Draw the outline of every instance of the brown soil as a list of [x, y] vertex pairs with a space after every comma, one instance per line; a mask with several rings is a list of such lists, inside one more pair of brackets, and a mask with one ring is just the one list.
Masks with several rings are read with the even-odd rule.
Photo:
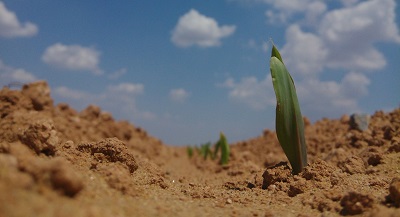
[[363, 132], [349, 128], [349, 116], [344, 116], [339, 120], [323, 119], [311, 125], [306, 119], [306, 137], [308, 148], [309, 165], [298, 175], [293, 175], [273, 131], [265, 130], [261, 136], [231, 145], [230, 163], [225, 166], [219, 165], [217, 160], [204, 160], [196, 154], [189, 159], [185, 147], [173, 147], [164, 145], [161, 141], [148, 135], [146, 131], [125, 121], [115, 121], [111, 115], [101, 111], [97, 106], [90, 106], [79, 113], [65, 104], [54, 105], [46, 82], [37, 82], [24, 86], [21, 91], [4, 88], [0, 91], [0, 216], [212, 216], [339, 216], [344, 215], [367, 216], [400, 216], [400, 108], [388, 113], [378, 111], [372, 115], [369, 129]]

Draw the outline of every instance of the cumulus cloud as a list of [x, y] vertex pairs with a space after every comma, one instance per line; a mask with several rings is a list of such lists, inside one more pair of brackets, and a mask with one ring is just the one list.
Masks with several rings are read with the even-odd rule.
[[329, 49], [327, 66], [337, 68], [344, 68], [352, 70], [359, 70], [366, 69], [371, 70], [383, 68], [386, 65], [385, 56], [374, 47], [374, 43], [378, 41], [400, 43], [400, 37], [398, 28], [395, 22], [395, 9], [396, 5], [394, 0], [370, 0], [372, 1], [361, 2], [353, 6], [331, 11], [324, 16], [318, 27], [317, 33]]
[[107, 86], [102, 92], [98, 93], [92, 93], [84, 91], [72, 89], [68, 87], [62, 86], [55, 88], [53, 92], [56, 99], [63, 100], [70, 104], [74, 107], [78, 109], [83, 109], [90, 104], [95, 104], [99, 106], [105, 110], [110, 111], [118, 117], [131, 117], [137, 119], [153, 119], [157, 116], [151, 112], [147, 111], [142, 111], [138, 108], [136, 104], [136, 100], [138, 96], [144, 93], [144, 84], [128, 83], [118, 83], [120, 84], [111, 85]]
[[[286, 30], [286, 43], [282, 49], [282, 54], [286, 64], [291, 72], [298, 78], [296, 85], [299, 92], [299, 98], [303, 100], [307, 111], [311, 113], [320, 112], [320, 114], [335, 114], [356, 111], [360, 99], [368, 94], [368, 86], [371, 82], [363, 73], [355, 73], [354, 71], [366, 72], [383, 68], [387, 64], [384, 55], [373, 45], [377, 42], [385, 42], [400, 43], [400, 35], [395, 19], [395, 0], [372, 0], [370, 1], [343, 1], [345, 7], [326, 11], [320, 15], [320, 20], [307, 32], [303, 30], [304, 22], [299, 22], [288, 26]], [[343, 76], [342, 81], [319, 81], [320, 75], [327, 68], [332, 69], [346, 70], [351, 71]], [[305, 17], [309, 11], [304, 10]]]
[[107, 88], [108, 92], [112, 93], [113, 94], [124, 94], [135, 95], [142, 94], [144, 90], [144, 86], [145, 85], [141, 84], [125, 83], [121, 83], [117, 85], [110, 86]]
[[289, 69], [294, 69], [292, 73], [299, 73], [303, 76], [316, 76], [317, 73], [321, 72], [324, 66], [323, 64], [326, 60], [328, 51], [323, 42], [321, 38], [316, 35], [312, 33], [307, 33], [303, 32], [297, 24], [293, 24], [287, 28], [286, 33], [286, 43], [281, 51], [284, 58], [285, 63]]
[[342, 4], [346, 7], [348, 7], [353, 5], [359, 2], [359, 0], [341, 0]]
[[173, 30], [171, 40], [176, 46], [183, 47], [187, 47], [191, 46], [196, 45], [200, 47], [207, 47], [218, 46], [221, 44], [220, 40], [233, 34], [236, 28], [234, 25], [227, 25], [219, 26], [216, 20], [210, 17], [200, 14], [197, 10], [191, 9], [189, 12], [180, 17], [177, 24]]
[[313, 21], [327, 9], [326, 5], [324, 2], [313, 0], [278, 0], [280, 1], [272, 0], [263, 0], [267, 3], [272, 6], [272, 9], [268, 9], [265, 13], [268, 19], [268, 22], [273, 24], [288, 23], [294, 15], [301, 13], [305, 13], [308, 15], [307, 18], [309, 21]]
[[[368, 87], [371, 82], [366, 73], [383, 68], [386, 64], [385, 56], [374, 46], [378, 42], [400, 43], [400, 36], [398, 26], [395, 20], [396, 1], [392, 0], [371, 0], [367, 1], [349, 0], [342, 0], [342, 7], [329, 9], [327, 4], [318, 0], [285, 0], [281, 1], [263, 0], [273, 7], [265, 12], [268, 19], [285, 23], [292, 23], [286, 27], [285, 37], [286, 41], [281, 50], [285, 64], [294, 77], [300, 102], [305, 114], [310, 114], [314, 117], [338, 115], [358, 111], [358, 103], [361, 98], [368, 96]], [[269, 94], [273, 91], [272, 86], [267, 89], [267, 83], [263, 86], [263, 82], [249, 76], [236, 83], [233, 79], [225, 81], [226, 87], [230, 88], [229, 98], [248, 104], [251, 108], [262, 108], [270, 104], [276, 105], [272, 100], [276, 96]], [[328, 68], [331, 74], [336, 70], [347, 71], [341, 79], [322, 81], [321, 76]], [[268, 91], [269, 97], [256, 93], [261, 90], [264, 95]], [[266, 99], [270, 99], [271, 104], [266, 103]]]
[[42, 56], [42, 60], [49, 65], [51, 65], [63, 69], [78, 71], [89, 71], [93, 73], [98, 75], [103, 73], [99, 66], [99, 62], [100, 52], [93, 48], [80, 46], [81, 45], [66, 45], [59, 43], [55, 43], [57, 44], [52, 45], [47, 48]]
[[30, 22], [27, 22], [22, 24], [18, 19], [15, 13], [7, 9], [4, 3], [0, 1], [0, 36], [8, 38], [19, 37], [29, 37], [37, 34], [38, 30], [38, 27], [34, 24]]
[[4, 85], [9, 84], [16, 82], [21, 83], [26, 83], [34, 81], [38, 79], [31, 73], [23, 69], [19, 68], [15, 68], [11, 66], [6, 65], [1, 59], [0, 62], [0, 79]]
[[244, 104], [256, 110], [260, 110], [266, 108], [267, 106], [275, 104], [275, 96], [273, 90], [271, 77], [268, 75], [263, 80], [259, 80], [255, 77], [248, 77], [242, 78], [238, 83], [232, 78], [226, 79], [224, 83], [219, 86], [229, 89], [229, 98], [235, 102]]
[[[304, 22], [300, 22], [289, 25], [286, 31], [286, 44], [283, 46], [282, 53], [289, 67], [295, 71], [307, 75], [316, 74], [321, 72], [326, 68], [353, 70], [357, 71], [382, 69], [386, 64], [385, 56], [373, 45], [377, 42], [389, 42], [400, 43], [400, 34], [395, 19], [395, 4], [394, 0], [370, 0], [372, 1], [358, 2], [354, 1], [346, 7], [327, 11], [322, 14], [319, 20], [309, 32], [303, 31]], [[310, 11], [304, 11], [306, 17]], [[293, 10], [291, 5], [287, 10]]]
[[126, 68], [122, 68], [109, 74], [108, 77], [110, 79], [115, 80], [126, 74], [127, 70]]
[[57, 87], [54, 91], [54, 94], [59, 97], [64, 98], [70, 100], [78, 100], [93, 99], [97, 97], [95, 97], [93, 98], [91, 94], [82, 91], [71, 89], [70, 88], [63, 86], [59, 86], [61, 87]]
[[182, 88], [177, 88], [179, 89], [174, 89], [170, 90], [169, 94], [169, 98], [173, 101], [179, 102], [183, 102], [189, 97], [190, 93], [186, 91], [186, 90]]
[[357, 101], [368, 94], [368, 85], [370, 84], [370, 80], [362, 73], [350, 72], [344, 76], [340, 82], [330, 81], [322, 81], [313, 78], [296, 83], [296, 87], [300, 103], [302, 108], [305, 113], [313, 114], [313, 116], [324, 116], [327, 114], [337, 116], [344, 113], [359, 112]]
[[[325, 116], [326, 114], [333, 115], [340, 115], [344, 113], [355, 112], [359, 111], [357, 101], [368, 94], [368, 86], [371, 82], [364, 74], [355, 72], [348, 72], [339, 82], [331, 81], [321, 81], [314, 77], [296, 82], [296, 88], [300, 103], [302, 108], [303, 114], [311, 114], [317, 117]], [[270, 75], [268, 74], [265, 79], [259, 80], [254, 77], [246, 77], [237, 82], [232, 78], [228, 78], [221, 86], [229, 89], [229, 98], [235, 102], [243, 104], [255, 110], [261, 110], [267, 107], [276, 105], [276, 99]]]

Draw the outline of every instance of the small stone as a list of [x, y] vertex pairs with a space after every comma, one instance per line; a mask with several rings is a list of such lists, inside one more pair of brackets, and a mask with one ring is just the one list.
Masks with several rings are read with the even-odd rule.
[[276, 189], [276, 185], [272, 184], [274, 185], [267, 186], [269, 187], [267, 189], [271, 191], [272, 191]]
[[232, 204], [232, 200], [231, 199], [227, 199], [226, 202], [228, 204]]
[[352, 114], [350, 118], [349, 124], [352, 129], [356, 129], [360, 131], [364, 131], [368, 129], [369, 124], [370, 120], [370, 115], [366, 114]]

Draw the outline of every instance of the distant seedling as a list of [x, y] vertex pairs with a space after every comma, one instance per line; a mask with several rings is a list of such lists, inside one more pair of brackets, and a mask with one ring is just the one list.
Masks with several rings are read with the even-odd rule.
[[272, 79], [277, 101], [276, 110], [276, 131], [279, 142], [285, 153], [292, 167], [292, 174], [299, 174], [307, 164], [307, 153], [304, 132], [304, 124], [299, 105], [294, 82], [284, 64], [281, 56], [277, 48], [273, 44], [271, 55], [270, 64], [270, 68]]
[[200, 147], [200, 153], [202, 157], [203, 155], [204, 160], [206, 160], [209, 155], [212, 159], [213, 155], [212, 157], [212, 152], [210, 146], [211, 148], [211, 144], [209, 141], [208, 143], [202, 144]]
[[192, 147], [193, 146], [188, 146], [187, 149], [187, 153], [190, 159], [194, 154], [194, 150], [206, 161], [209, 155], [212, 160], [215, 160], [218, 155], [220, 149], [221, 153], [220, 164], [223, 165], [227, 164], [229, 162], [229, 158], [230, 152], [229, 145], [225, 136], [221, 131], [220, 136], [220, 138], [214, 147], [214, 151], [211, 150], [211, 144], [210, 142], [200, 145], [200, 147], [196, 146]]
[[229, 158], [230, 152], [229, 145], [225, 136], [221, 131], [220, 136], [220, 138], [218, 142], [216, 144], [214, 151], [214, 158], [216, 157], [219, 150], [220, 149], [221, 149], [221, 153], [220, 164], [223, 165], [227, 164], [229, 162]]
[[188, 146], [187, 149], [187, 153], [190, 159], [193, 155], [193, 147], [192, 146]]

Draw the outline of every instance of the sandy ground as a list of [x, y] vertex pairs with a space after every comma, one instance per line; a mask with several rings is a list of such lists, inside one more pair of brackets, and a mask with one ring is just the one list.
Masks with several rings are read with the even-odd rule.
[[349, 127], [349, 117], [345, 115], [339, 120], [323, 119], [311, 125], [305, 117], [309, 164], [300, 175], [293, 175], [273, 130], [266, 130], [258, 137], [231, 145], [230, 163], [224, 166], [219, 165], [218, 160], [205, 160], [196, 154], [190, 159], [184, 147], [165, 146], [161, 141], [147, 134], [145, 130], [124, 121], [114, 121], [113, 116], [92, 105], [79, 113], [65, 104], [54, 105], [47, 82], [37, 82], [24, 86], [19, 90], [3, 88], [0, 93], [0, 216], [8, 217], [17, 216], [197, 216], [338, 216], [346, 215], [363, 216], [400, 216], [400, 108], [388, 113], [378, 111], [372, 114], [368, 130], [360, 131]]

